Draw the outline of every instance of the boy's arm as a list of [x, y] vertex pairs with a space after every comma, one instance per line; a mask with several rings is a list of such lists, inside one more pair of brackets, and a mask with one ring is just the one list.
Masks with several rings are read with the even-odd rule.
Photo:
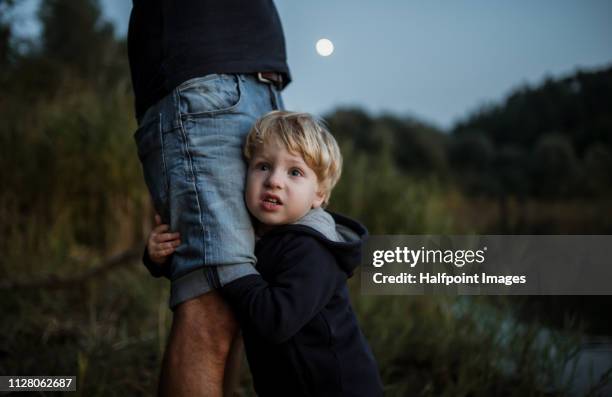
[[152, 276], [158, 278], [163, 276], [169, 279], [171, 278], [170, 265], [169, 260], [167, 260], [162, 264], [155, 263], [149, 256], [148, 248], [145, 246], [144, 252], [143, 254], [142, 261], [144, 265], [148, 270]]
[[149, 234], [143, 255], [142, 262], [149, 271], [152, 276], [157, 277], [163, 276], [169, 279], [171, 278], [171, 273], [170, 258], [175, 249], [180, 243], [180, 234], [169, 232], [169, 225], [162, 223], [161, 215], [155, 214], [155, 226]]
[[234, 281], [223, 287], [221, 291], [232, 306], [243, 325], [251, 326], [262, 336], [274, 343], [282, 343], [294, 335], [330, 301], [340, 277], [344, 277], [332, 254], [314, 238], [301, 238], [288, 242], [285, 256], [279, 259], [289, 264], [287, 268], [268, 282], [259, 275], [250, 275]]

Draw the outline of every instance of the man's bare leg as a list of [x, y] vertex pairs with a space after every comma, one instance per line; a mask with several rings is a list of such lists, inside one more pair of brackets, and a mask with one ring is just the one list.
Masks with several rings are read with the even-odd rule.
[[238, 330], [238, 325], [230, 308], [217, 291], [212, 291], [182, 303], [175, 309], [172, 326], [162, 365], [158, 393], [160, 397], [174, 396], [179, 397], [222, 397], [223, 382], [225, 366], [232, 341]]
[[226, 364], [225, 371], [225, 375], [223, 383], [224, 393], [224, 397], [232, 397], [234, 396], [240, 382], [242, 362], [244, 350], [243, 341], [241, 332], [238, 331], [235, 335], [231, 347]]

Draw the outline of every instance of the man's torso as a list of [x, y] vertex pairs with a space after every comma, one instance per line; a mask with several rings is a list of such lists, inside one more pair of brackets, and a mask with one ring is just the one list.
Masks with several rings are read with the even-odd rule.
[[134, 0], [128, 34], [128, 51], [138, 118], [148, 108], [183, 82], [192, 78], [214, 73], [242, 73], [246, 74], [271, 71], [283, 74], [286, 86], [290, 79], [287, 63], [284, 37], [279, 17], [272, 0], [220, 0]]

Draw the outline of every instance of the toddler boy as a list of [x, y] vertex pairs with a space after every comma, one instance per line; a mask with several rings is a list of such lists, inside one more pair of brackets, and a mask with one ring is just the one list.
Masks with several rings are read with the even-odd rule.
[[[249, 133], [244, 151], [248, 163], [245, 202], [253, 218], [259, 239], [256, 245], [257, 269], [260, 273], [242, 277], [224, 286], [220, 291], [232, 306], [241, 325], [246, 352], [256, 392], [261, 396], [289, 395], [294, 396], [382, 396], [382, 387], [375, 359], [360, 329], [351, 306], [346, 282], [360, 262], [362, 245], [368, 231], [358, 222], [322, 209], [329, 201], [332, 190], [340, 177], [342, 158], [336, 141], [323, 125], [307, 114], [274, 110], [258, 120]], [[148, 250], [156, 255], [160, 264], [165, 253], [171, 252], [178, 240], [170, 235], [158, 244], [149, 240]]]

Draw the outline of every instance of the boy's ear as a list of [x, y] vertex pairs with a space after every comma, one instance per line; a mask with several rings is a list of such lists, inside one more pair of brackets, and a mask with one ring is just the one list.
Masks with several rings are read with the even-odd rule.
[[324, 192], [320, 191], [319, 190], [316, 194], [312, 204], [312, 208], [319, 208], [323, 204], [325, 197], [325, 196]]

